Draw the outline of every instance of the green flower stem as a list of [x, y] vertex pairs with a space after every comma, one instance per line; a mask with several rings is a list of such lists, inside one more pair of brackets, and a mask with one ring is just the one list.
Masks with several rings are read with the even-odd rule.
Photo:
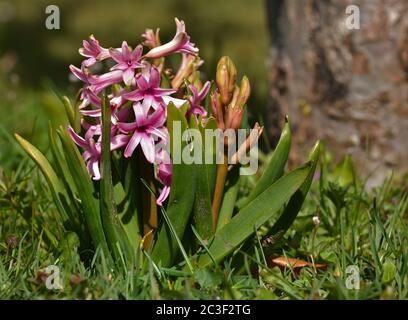
[[212, 206], [212, 223], [213, 231], [215, 232], [218, 222], [219, 212], [223, 196], [224, 190], [225, 185], [228, 172], [228, 156], [224, 153], [223, 159], [223, 163], [217, 165], [217, 172], [215, 188]]

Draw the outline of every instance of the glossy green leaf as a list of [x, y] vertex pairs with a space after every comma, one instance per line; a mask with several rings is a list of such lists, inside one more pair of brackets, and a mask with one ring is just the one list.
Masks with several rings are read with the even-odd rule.
[[[168, 217], [171, 222], [178, 237], [182, 239], [192, 212], [196, 183], [196, 171], [194, 165], [188, 165], [180, 161], [182, 163], [173, 163], [173, 170], [171, 190], [168, 205], [166, 210]], [[156, 263], [166, 267], [172, 264], [179, 249], [177, 242], [167, 224], [163, 223], [158, 233], [158, 237], [153, 249], [152, 258]], [[182, 111], [170, 103], [167, 110], [168, 111], [167, 124], [169, 130], [172, 158], [177, 156], [176, 152], [180, 152], [187, 147], [187, 141], [181, 141], [181, 137], [177, 133], [175, 129], [175, 125], [180, 127], [182, 134], [187, 128], [187, 122]]]
[[291, 135], [290, 126], [287, 120], [282, 132], [280, 139], [271, 159], [268, 164], [264, 172], [254, 188], [248, 197], [247, 204], [248, 204], [271, 185], [276, 181], [283, 175], [286, 163], [287, 162], [291, 146]]
[[195, 165], [197, 173], [197, 184], [194, 203], [193, 216], [193, 222], [199, 235], [204, 239], [208, 239], [212, 234], [212, 212], [211, 203], [212, 197], [211, 186], [210, 184], [212, 179], [211, 175], [216, 169], [216, 162], [207, 164], [205, 160], [206, 154], [211, 150], [207, 150], [205, 140], [205, 129], [201, 124], [197, 124], [197, 121], [195, 117], [191, 117], [190, 122], [190, 128], [196, 129], [200, 131], [201, 140], [196, 142], [196, 146], [201, 150], [201, 164], [197, 164]]
[[275, 241], [283, 235], [289, 228], [293, 223], [299, 212], [303, 204], [312, 183], [317, 164], [319, 160], [320, 152], [320, 142], [318, 141], [313, 148], [309, 156], [309, 158], [311, 165], [310, 170], [304, 182], [291, 198], [285, 208], [283, 212], [277, 221], [273, 226], [268, 234], [275, 236]]
[[113, 254], [116, 263], [121, 262], [123, 253], [125, 255], [126, 261], [129, 264], [132, 260], [133, 254], [129, 240], [117, 214], [112, 180], [111, 163], [110, 138], [111, 134], [111, 122], [110, 103], [108, 98], [105, 95], [102, 99], [102, 146], [101, 169], [100, 194], [100, 212], [105, 235], [110, 249]]
[[63, 204], [61, 201], [60, 197], [66, 197], [65, 189], [63, 185], [49, 162], [43, 154], [35, 147], [26, 140], [19, 135], [15, 133], [15, 137], [18, 143], [37, 165], [46, 179], [51, 191], [52, 196], [60, 214], [62, 219], [62, 223], [67, 223], [69, 215], [66, 212]]
[[[68, 169], [68, 164], [67, 164], [62, 152], [63, 152], [58, 144], [55, 134], [55, 131], [50, 122], [49, 125], [49, 137], [51, 150], [54, 160], [54, 167], [57, 172], [60, 179], [61, 180], [67, 195], [69, 199], [69, 203], [66, 201], [62, 201], [64, 206], [65, 210], [69, 216], [72, 223], [76, 225], [80, 224], [82, 225], [83, 221], [81, 213], [81, 209], [78, 203], [77, 198], [74, 194], [78, 194], [75, 185]], [[87, 238], [84, 234], [82, 238]], [[82, 226], [77, 226], [81, 228]]]
[[[216, 233], [209, 247], [211, 254], [218, 262], [234, 250], [258, 228], [273, 217], [276, 212], [284, 205], [302, 184], [310, 172], [311, 164], [309, 163], [304, 166], [293, 171], [282, 177], [263, 192], [233, 217], [231, 221]], [[212, 261], [208, 254], [199, 259], [199, 265], [203, 267], [209, 265]]]
[[355, 184], [356, 178], [356, 176], [352, 159], [350, 155], [346, 155], [342, 161], [335, 170], [333, 180], [337, 183], [342, 187], [348, 187]]
[[109, 259], [110, 255], [108, 247], [102, 225], [102, 223], [99, 211], [99, 204], [95, 196], [94, 197], [95, 192], [93, 184], [85, 166], [84, 161], [76, 146], [71, 139], [65, 128], [61, 127], [58, 131], [57, 131], [60, 137], [66, 160], [69, 165], [68, 168], [71, 174], [79, 196], [85, 217], [86, 222], [95, 248], [100, 246], [106, 258]]

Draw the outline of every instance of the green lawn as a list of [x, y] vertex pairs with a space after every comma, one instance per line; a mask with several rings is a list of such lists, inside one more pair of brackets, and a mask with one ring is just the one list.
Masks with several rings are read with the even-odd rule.
[[[156, 299], [160, 298], [179, 299], [373, 299], [406, 299], [408, 295], [408, 229], [407, 220], [408, 202], [406, 182], [389, 179], [379, 188], [366, 192], [361, 178], [355, 178], [348, 159], [334, 169], [324, 160], [311, 191], [296, 221], [283, 238], [276, 242], [272, 237], [265, 241], [260, 240], [266, 226], [258, 230], [258, 240], [253, 240], [253, 245], [243, 247], [217, 267], [196, 269], [193, 275], [187, 273], [182, 263], [169, 270], [152, 265], [144, 270], [128, 269], [125, 275], [110, 270], [98, 252], [93, 259], [81, 260], [84, 252], [79, 252], [76, 235], [65, 232], [56, 218], [56, 211], [50, 199], [50, 194], [40, 174], [28, 158], [24, 157], [17, 169], [3, 173], [0, 182], [0, 299]], [[48, 290], [45, 283], [47, 276], [46, 268], [51, 265], [59, 266], [63, 290]], [[275, 257], [297, 258], [309, 262], [308, 266], [300, 268], [294, 267], [280, 268], [270, 262]], [[347, 288], [348, 277], [359, 271], [359, 290]], [[240, 193], [253, 183], [251, 178], [243, 181]], [[313, 216], [319, 216], [320, 224], [313, 224]], [[319, 268], [321, 263], [327, 268]]]

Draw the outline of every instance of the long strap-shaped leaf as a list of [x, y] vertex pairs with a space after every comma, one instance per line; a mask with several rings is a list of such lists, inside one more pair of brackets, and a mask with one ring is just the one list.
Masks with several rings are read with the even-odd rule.
[[[217, 262], [221, 260], [252, 234], [256, 229], [272, 218], [274, 214], [284, 205], [302, 184], [305, 180], [309, 173], [311, 168], [311, 163], [310, 163], [289, 173], [278, 180], [252, 201], [236, 215], [232, 219], [231, 221], [216, 233], [209, 248], [211, 255], [215, 258]], [[203, 267], [208, 265], [213, 262], [207, 254], [199, 260], [199, 265]]]
[[316, 168], [319, 159], [320, 151], [320, 142], [318, 141], [313, 148], [309, 156], [309, 160], [311, 161], [312, 165], [308, 175], [304, 182], [291, 198], [280, 217], [268, 233], [268, 235], [275, 236], [274, 240], [277, 241], [281, 237], [282, 237], [292, 224], [297, 216], [303, 204], [311, 185]]
[[108, 247], [103, 229], [101, 218], [99, 212], [99, 205], [97, 200], [94, 196], [95, 190], [89, 174], [86, 169], [83, 159], [67, 132], [65, 128], [61, 127], [58, 131], [64, 151], [64, 153], [67, 163], [69, 163], [68, 169], [69, 169], [76, 187], [81, 203], [90, 234], [95, 248], [100, 246], [106, 259], [110, 260], [111, 256]]
[[[195, 165], [188, 165], [182, 162], [180, 163], [173, 163], [172, 172], [172, 182], [169, 203], [166, 211], [169, 218], [179, 239], [182, 239], [192, 212], [196, 183], [196, 175]], [[172, 235], [172, 233], [168, 225], [164, 223], [159, 231], [157, 241], [154, 246], [152, 253], [152, 257], [155, 262], [165, 267], [171, 265], [179, 250], [177, 241]], [[176, 108], [174, 104], [170, 103], [167, 110], [168, 114], [167, 119], [167, 123], [170, 135], [170, 139], [171, 145], [181, 140], [181, 136], [175, 136], [174, 125], [177, 120], [181, 127], [181, 135], [187, 128], [187, 122], [182, 111]], [[187, 142], [181, 141], [180, 150], [176, 151], [186, 150]], [[172, 150], [175, 150], [175, 147], [171, 146]]]
[[283, 175], [286, 163], [287, 162], [291, 146], [291, 134], [289, 121], [286, 119], [285, 125], [282, 131], [280, 139], [273, 153], [272, 157], [267, 166], [267, 167], [253, 190], [248, 197], [246, 204], [248, 204], [260, 194], [267, 189], [270, 185], [276, 181]]
[[39, 168], [44, 176], [50, 188], [53, 199], [56, 205], [61, 218], [61, 223], [65, 224], [68, 220], [69, 214], [65, 210], [63, 203], [61, 201], [60, 197], [66, 196], [66, 192], [62, 183], [59, 179], [57, 175], [49, 162], [43, 154], [35, 147], [26, 140], [19, 135], [15, 133], [15, 138], [22, 148], [31, 158], [36, 164]]
[[[205, 134], [206, 129], [212, 130], [216, 129], [216, 123], [213, 118], [208, 121], [205, 128], [201, 124], [197, 124], [197, 121], [195, 117], [191, 117], [190, 122], [190, 127], [199, 130], [202, 140], [197, 142], [197, 147], [201, 152], [202, 160], [202, 164], [196, 164], [197, 184], [194, 203], [193, 218], [193, 222], [199, 235], [204, 239], [208, 239], [212, 234], [212, 211], [211, 204], [213, 184], [215, 182], [216, 168], [214, 148], [207, 148], [207, 144], [211, 143], [213, 145], [212, 141], [206, 141], [207, 138]], [[214, 159], [212, 163], [206, 163], [206, 158]]]
[[133, 255], [128, 238], [117, 214], [112, 180], [111, 163], [110, 138], [111, 134], [111, 124], [110, 103], [108, 98], [105, 95], [102, 100], [102, 149], [101, 170], [100, 193], [100, 210], [102, 222], [108, 244], [110, 249], [113, 254], [116, 263], [120, 265], [123, 256], [127, 259], [126, 263], [132, 262]]

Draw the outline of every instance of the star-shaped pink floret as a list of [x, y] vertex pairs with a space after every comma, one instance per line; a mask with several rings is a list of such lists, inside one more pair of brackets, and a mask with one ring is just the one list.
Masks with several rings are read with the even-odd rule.
[[123, 41], [121, 49], [111, 49], [110, 52], [112, 59], [118, 63], [110, 69], [113, 70], [121, 70], [123, 73], [123, 80], [126, 85], [130, 85], [134, 77], [136, 67], [137, 68], [142, 68], [144, 65], [140, 63], [140, 61], [142, 54], [143, 47], [139, 44], [132, 52], [126, 41]]
[[194, 85], [190, 84], [189, 88], [192, 94], [188, 99], [190, 103], [190, 107], [188, 111], [187, 112], [187, 117], [189, 117], [193, 114], [195, 114], [200, 115], [204, 117], [208, 114], [204, 107], [203, 107], [199, 104], [204, 100], [208, 93], [210, 88], [210, 83], [208, 80], [204, 85], [200, 92], [199, 93], [197, 89]]
[[168, 96], [175, 93], [178, 90], [160, 88], [160, 75], [159, 70], [155, 67], [151, 67], [150, 72], [145, 75], [141, 73], [136, 75], [136, 79], [137, 89], [128, 93], [123, 95], [124, 98], [128, 100], [137, 102], [143, 100], [143, 105], [152, 106], [155, 110], [162, 106], [163, 102], [164, 102], [163, 97]]
[[[102, 152], [101, 145], [102, 140], [101, 137], [101, 125], [95, 125], [90, 127], [89, 125], [84, 137], [79, 136], [70, 125], [68, 128], [68, 132], [71, 138], [74, 142], [76, 144], [84, 150], [82, 156], [87, 166], [87, 169], [93, 180], [100, 180], [101, 176], [100, 170], [99, 166]], [[117, 134], [117, 128], [113, 126], [111, 134], [111, 138], [110, 151], [116, 150], [123, 147], [128, 143], [129, 139], [128, 135], [121, 134]], [[100, 136], [95, 142], [94, 136]]]
[[126, 134], [131, 134], [131, 137], [125, 149], [124, 154], [125, 157], [130, 157], [138, 145], [140, 144], [146, 159], [152, 164], [155, 160], [155, 140], [159, 139], [166, 140], [168, 135], [167, 130], [164, 126], [166, 118], [166, 113], [164, 107], [160, 107], [154, 111], [150, 112], [151, 108], [147, 105], [139, 103], [135, 103], [133, 106], [133, 110], [135, 115], [135, 121], [130, 123], [117, 122], [117, 125], [120, 131]]
[[86, 40], [83, 41], [83, 47], [79, 49], [79, 53], [83, 56], [89, 58], [86, 60], [82, 62], [85, 67], [89, 67], [93, 65], [98, 61], [101, 61], [110, 57], [110, 54], [108, 49], [101, 47], [98, 40], [92, 35], [91, 34], [88, 41]]

